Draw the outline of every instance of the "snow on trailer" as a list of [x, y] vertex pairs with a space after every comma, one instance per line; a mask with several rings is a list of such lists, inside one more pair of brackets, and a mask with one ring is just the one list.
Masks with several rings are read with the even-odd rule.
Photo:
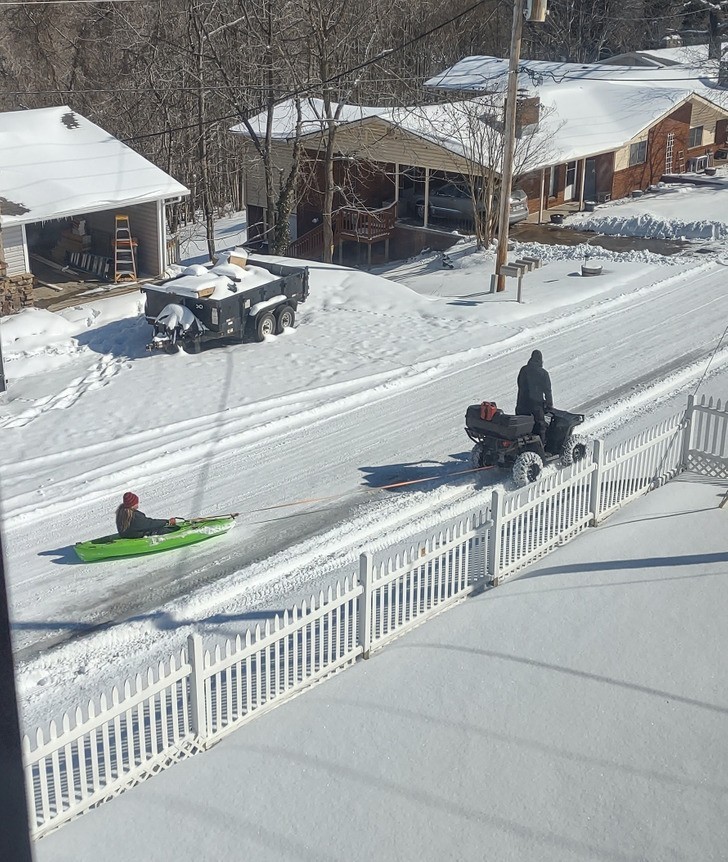
[[297, 306], [307, 299], [309, 291], [308, 268], [285, 265], [262, 259], [249, 259], [244, 249], [221, 253], [213, 266], [194, 265], [184, 268], [175, 265], [173, 277], [141, 288], [146, 295], [145, 316], [154, 329], [152, 340], [147, 346], [148, 350], [162, 349], [173, 354], [181, 347], [197, 353], [203, 341], [226, 338], [261, 341], [268, 335], [276, 334], [294, 325]]

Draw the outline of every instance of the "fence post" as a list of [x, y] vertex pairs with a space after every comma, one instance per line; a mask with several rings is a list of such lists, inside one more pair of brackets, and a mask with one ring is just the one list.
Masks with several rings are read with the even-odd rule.
[[497, 586], [499, 582], [501, 540], [502, 504], [501, 491], [495, 490], [492, 492], [491, 505], [491, 525], [489, 529], [488, 542], [488, 572], [493, 586]]
[[595, 468], [592, 472], [591, 476], [590, 497], [590, 511], [592, 515], [590, 526], [594, 527], [598, 525], [600, 516], [601, 489], [604, 469], [603, 457], [604, 453], [602, 440], [598, 438], [594, 440], [592, 458]]
[[202, 639], [198, 634], [190, 634], [187, 641], [188, 649], [188, 659], [191, 667], [189, 688], [190, 692], [190, 721], [193, 732], [198, 739], [203, 740], [208, 737], [207, 718], [204, 689], [204, 657]]
[[694, 409], [694, 394], [688, 395], [687, 406], [685, 411], [680, 468], [680, 470], [686, 470], [688, 466], [689, 455], [692, 433], [692, 429]]
[[373, 566], [371, 553], [366, 552], [359, 555], [359, 580], [362, 587], [362, 592], [359, 598], [358, 617], [358, 639], [363, 651], [362, 655], [364, 659], [370, 658], [372, 621], [372, 605], [373, 583], [372, 572]]

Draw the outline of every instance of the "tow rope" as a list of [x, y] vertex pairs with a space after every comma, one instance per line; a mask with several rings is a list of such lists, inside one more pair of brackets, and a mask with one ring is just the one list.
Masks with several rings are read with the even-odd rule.
[[[433, 476], [417, 479], [404, 481], [362, 489], [367, 492], [375, 492], [385, 490], [390, 490], [422, 483], [435, 481], [453, 476], [458, 476], [493, 469], [494, 465], [477, 468], [471, 468], [446, 474], [445, 476]], [[320, 497], [306, 498], [251, 510], [251, 514], [258, 512], [262, 512], [308, 504], [313, 503], [324, 502], [347, 496], [351, 492], [346, 492], [338, 494]]]

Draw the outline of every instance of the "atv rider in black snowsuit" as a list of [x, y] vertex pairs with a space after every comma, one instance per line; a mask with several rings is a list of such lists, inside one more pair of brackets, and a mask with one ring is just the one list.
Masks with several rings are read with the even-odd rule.
[[543, 360], [541, 351], [536, 349], [532, 353], [528, 363], [521, 368], [518, 377], [518, 392], [516, 410], [517, 415], [532, 415], [534, 419], [533, 433], [538, 434], [545, 444], [546, 427], [544, 411], [552, 409], [553, 401], [550, 377], [548, 373], [543, 367]]

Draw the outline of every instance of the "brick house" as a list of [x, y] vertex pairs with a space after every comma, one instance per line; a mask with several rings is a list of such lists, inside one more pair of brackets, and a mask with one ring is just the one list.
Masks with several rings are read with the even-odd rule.
[[[526, 60], [519, 66], [519, 89], [539, 100], [543, 132], [553, 138], [547, 158], [519, 177], [518, 184], [528, 193], [530, 211], [545, 209], [575, 200], [582, 209], [585, 202], [622, 198], [660, 181], [666, 175], [703, 170], [712, 164], [715, 151], [728, 146], [728, 89], [704, 84], [696, 67], [681, 69], [679, 76], [673, 69], [570, 64]], [[508, 61], [490, 57], [469, 57], [427, 82], [427, 86], [453, 94], [476, 93], [504, 85]]]
[[[526, 192], [530, 211], [542, 214], [552, 207], [573, 201], [583, 208], [586, 202], [621, 198], [660, 181], [663, 176], [708, 167], [716, 150], [727, 144], [728, 91], [706, 87], [697, 78], [674, 81], [674, 71], [565, 64], [525, 61], [519, 82], [518, 139], [514, 169], [515, 184]], [[430, 187], [498, 171], [499, 153], [479, 146], [478, 135], [500, 127], [507, 60], [472, 56], [425, 83], [434, 91], [447, 92], [451, 100], [407, 109], [344, 106], [337, 127], [335, 176], [337, 217], [357, 222], [360, 241], [369, 242], [390, 238], [400, 225], [412, 230], [417, 220], [408, 204], [414, 193], [427, 200]], [[291, 228], [294, 241], [288, 253], [317, 256], [315, 236], [320, 221], [323, 178], [317, 158], [326, 128], [320, 101], [309, 99], [304, 105], [303, 142], [310, 169], [299, 193]], [[246, 198], [251, 235], [266, 222], [263, 172], [242, 126], [230, 130], [241, 137], [247, 157]], [[289, 165], [295, 125], [295, 106], [288, 101], [275, 109], [272, 146], [281, 172]], [[427, 231], [431, 226], [426, 206], [418, 225]], [[434, 244], [431, 233], [420, 236], [421, 246]], [[261, 115], [251, 121], [263, 131], [266, 117]], [[351, 230], [343, 239], [356, 237]]]

